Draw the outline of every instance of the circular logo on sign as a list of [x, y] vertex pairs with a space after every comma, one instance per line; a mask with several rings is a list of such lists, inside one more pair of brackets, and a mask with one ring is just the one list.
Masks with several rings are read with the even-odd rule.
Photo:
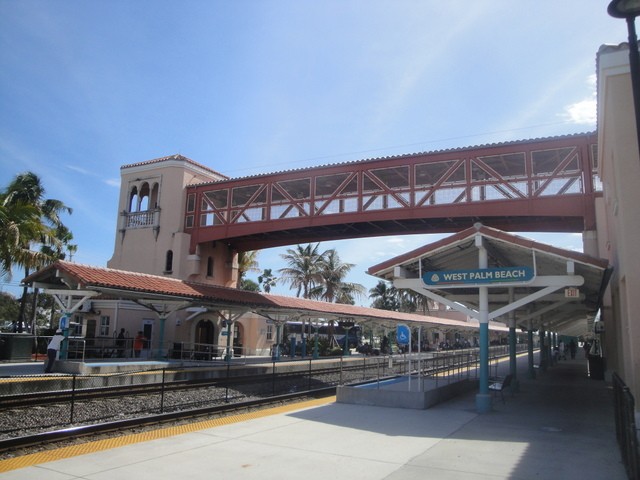
[[431, 277], [431, 281], [434, 282], [439, 282], [440, 280], [439, 275], [436, 273], [434, 273]]

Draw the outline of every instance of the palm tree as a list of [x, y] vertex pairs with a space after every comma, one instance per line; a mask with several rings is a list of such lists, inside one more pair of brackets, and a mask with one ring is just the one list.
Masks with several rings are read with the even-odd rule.
[[238, 253], [238, 279], [237, 284], [239, 288], [242, 288], [244, 278], [247, 272], [251, 271], [255, 272], [259, 272], [257, 256], [258, 256], [258, 251], [245, 251]]
[[43, 264], [47, 255], [37, 251], [30, 250], [28, 239], [47, 237], [48, 231], [40, 221], [38, 209], [31, 205], [20, 203], [4, 205], [4, 196], [0, 194], [0, 277], [6, 277], [11, 278], [14, 266]]
[[324, 254], [319, 253], [319, 243], [314, 245], [310, 244], [305, 246], [297, 245], [295, 249], [287, 249], [285, 254], [280, 255], [286, 262], [288, 266], [278, 271], [283, 275], [282, 281], [289, 284], [293, 288], [297, 289], [296, 297], [310, 298], [310, 292], [317, 286], [322, 284], [323, 280], [321, 273]]
[[359, 284], [344, 281], [350, 270], [356, 265], [348, 263], [343, 263], [335, 249], [331, 249], [324, 252], [320, 267], [320, 274], [322, 278], [322, 284], [313, 289], [309, 296], [318, 298], [325, 301], [338, 303], [351, 304], [355, 303], [354, 296], [360, 296], [365, 294], [365, 287]]
[[271, 269], [264, 269], [262, 273], [258, 278], [258, 282], [262, 287], [266, 293], [270, 293], [271, 288], [276, 286], [278, 278], [274, 276]]
[[[11, 270], [14, 266], [20, 266], [24, 268], [25, 276], [29, 275], [31, 269], [43, 266], [59, 257], [50, 253], [61, 252], [64, 245], [68, 243], [72, 237], [71, 233], [64, 226], [59, 215], [63, 213], [72, 213], [72, 209], [59, 200], [44, 198], [45, 190], [39, 177], [31, 171], [17, 175], [0, 196], [0, 202], [4, 208], [6, 226], [13, 228], [13, 232], [2, 238], [3, 244], [0, 248], [3, 254], [8, 254], [3, 260], [3, 269], [10, 274]], [[22, 329], [28, 287], [24, 286], [18, 323], [18, 329]], [[45, 249], [38, 254], [30, 251], [33, 244], [54, 248], [50, 250]], [[20, 222], [27, 220], [27, 225], [20, 226]], [[27, 218], [21, 215], [29, 214]], [[62, 239], [56, 235], [62, 235]]]
[[397, 288], [389, 285], [387, 281], [380, 280], [375, 287], [369, 290], [369, 298], [373, 300], [372, 307], [384, 310], [399, 311], [400, 305]]

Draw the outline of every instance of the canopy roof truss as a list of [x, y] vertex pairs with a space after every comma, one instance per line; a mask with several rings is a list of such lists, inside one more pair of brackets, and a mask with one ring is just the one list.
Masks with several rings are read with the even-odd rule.
[[[204, 311], [215, 312], [228, 321], [236, 321], [243, 313], [252, 312], [271, 320], [288, 321], [305, 318], [314, 321], [318, 319], [338, 321], [347, 318], [357, 322], [374, 321], [395, 323], [399, 322], [425, 325], [439, 328], [468, 329], [478, 329], [477, 323], [342, 304], [338, 304], [292, 297], [274, 295], [184, 281], [170, 278], [79, 264], [63, 261], [57, 262], [25, 278], [22, 283], [41, 288], [48, 293], [54, 292], [74, 296], [88, 292], [93, 296], [102, 295], [110, 299], [131, 301], [155, 312], [163, 318], [178, 310], [186, 310], [193, 318]], [[492, 324], [491, 328], [495, 330], [505, 330], [501, 324]]]
[[[489, 287], [489, 319], [505, 322], [514, 316], [517, 325], [526, 330], [532, 323], [534, 330], [543, 327], [563, 334], [576, 336], [588, 333], [600, 306], [603, 292], [610, 276], [610, 269], [606, 261], [588, 256], [581, 253], [562, 249], [540, 243], [478, 224], [450, 237], [392, 259], [370, 268], [368, 273], [383, 279], [393, 281], [396, 288], [409, 289], [475, 318], [479, 318], [479, 284], [461, 283], [450, 285], [429, 285], [422, 280], [425, 272], [466, 271], [479, 269], [479, 247], [486, 249], [487, 269], [499, 269], [513, 267], [527, 267], [533, 270], [534, 278], [519, 282], [515, 281], [485, 285]], [[569, 297], [565, 289], [569, 287], [579, 288], [578, 294], [573, 288]]]

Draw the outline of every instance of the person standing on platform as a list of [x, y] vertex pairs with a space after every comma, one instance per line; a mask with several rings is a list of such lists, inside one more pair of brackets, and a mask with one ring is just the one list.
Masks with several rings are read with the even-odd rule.
[[117, 346], [118, 356], [120, 358], [124, 357], [126, 339], [125, 341], [125, 329], [121, 328], [119, 335], [118, 334], [116, 342]]
[[133, 344], [134, 354], [135, 358], [139, 358], [142, 350], [144, 346], [146, 338], [144, 336], [142, 331], [139, 331], [134, 339]]
[[52, 373], [58, 352], [60, 349], [62, 342], [65, 338], [63, 334], [61, 329], [57, 329], [55, 334], [52, 338], [47, 347], [47, 354], [48, 360], [44, 373]]

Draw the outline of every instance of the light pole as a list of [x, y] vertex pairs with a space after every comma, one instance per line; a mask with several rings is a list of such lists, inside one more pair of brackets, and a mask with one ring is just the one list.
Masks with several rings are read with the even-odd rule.
[[638, 49], [638, 43], [635, 25], [635, 19], [640, 13], [640, 0], [612, 0], [608, 6], [608, 14], [615, 18], [623, 18], [627, 21], [628, 32], [629, 52], [630, 68], [636, 125], [636, 130], [639, 153], [640, 151], [640, 55]]

